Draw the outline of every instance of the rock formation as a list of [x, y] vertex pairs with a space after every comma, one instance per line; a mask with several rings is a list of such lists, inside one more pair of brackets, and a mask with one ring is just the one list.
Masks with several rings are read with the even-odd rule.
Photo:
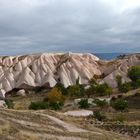
[[68, 53], [62, 54], [48, 53], [44, 53], [42, 54], [38, 54], [23, 56], [18, 56], [12, 57], [8, 56], [0, 58], [0, 96], [4, 97], [6, 92], [10, 91], [13, 89], [17, 88], [22, 89], [26, 89], [35, 87], [39, 87], [43, 86], [48, 85], [51, 87], [55, 86], [55, 85], [59, 80], [66, 88], [70, 85], [75, 84], [77, 78], [79, 77], [80, 81], [81, 84], [85, 84], [89, 82], [87, 81], [92, 78], [94, 74], [99, 75], [101, 75], [101, 72], [99, 66], [97, 62], [99, 59], [95, 56], [90, 54]]
[[82, 84], [87, 84], [90, 79], [95, 75], [104, 75], [104, 76], [101, 80], [100, 78], [100, 83], [106, 82], [110, 87], [117, 88], [116, 77], [118, 75], [122, 76], [122, 77], [123, 82], [129, 82], [130, 80], [127, 76], [127, 72], [128, 68], [134, 65], [140, 65], [140, 55], [138, 54], [127, 56], [122, 59], [117, 59], [113, 61], [103, 61], [91, 54], [71, 53], [57, 54], [59, 53], [44, 53], [42, 54], [37, 54], [22, 56], [10, 56], [0, 57], [0, 95], [1, 97], [5, 97], [5, 93], [10, 91], [16, 88], [21, 89], [28, 89], [36, 87], [47, 86], [53, 87], [58, 81], [62, 83], [65, 87], [75, 84], [77, 78], [79, 78], [79, 82]]
[[115, 88], [117, 87], [116, 76], [119, 75], [122, 77], [122, 81], [123, 83], [132, 81], [128, 78], [127, 73], [128, 75], [128, 69], [133, 66], [136, 65], [140, 65], [140, 54], [135, 54], [133, 55], [129, 55], [125, 57], [122, 59], [117, 59], [113, 61], [111, 61], [107, 63], [106, 63], [105, 67], [102, 68], [102, 72], [104, 76], [103, 80], [100, 82], [104, 82], [107, 83], [110, 87]]

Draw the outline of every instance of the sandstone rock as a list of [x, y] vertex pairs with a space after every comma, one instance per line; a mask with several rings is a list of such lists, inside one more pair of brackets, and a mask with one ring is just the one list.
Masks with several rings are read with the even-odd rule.
[[119, 75], [122, 77], [122, 81], [123, 83], [132, 81], [127, 77], [127, 73], [129, 68], [135, 65], [140, 65], [140, 56], [139, 54], [136, 54], [128, 56], [123, 59], [119, 59], [114, 61], [115, 62], [111, 62], [111, 64], [109, 64], [110, 62], [108, 64], [107, 63], [105, 67], [102, 67], [105, 69], [102, 69], [102, 73], [103, 72], [105, 76], [102, 81], [99, 82], [102, 83], [104, 82], [107, 83], [110, 87], [115, 88], [117, 87], [116, 76]]
[[4, 100], [0, 100], [0, 108], [8, 108]]
[[1, 89], [0, 92], [0, 97], [4, 98], [5, 97], [5, 93], [6, 93], [4, 89]]
[[24, 89], [23, 90], [19, 90], [17, 93], [17, 95], [22, 96], [26, 96], [26, 93]]
[[115, 88], [117, 87], [116, 78], [117, 75], [123, 76], [122, 77], [123, 82], [127, 82], [131, 81], [127, 76], [127, 72], [130, 67], [134, 65], [140, 65], [140, 55], [138, 54], [131, 55], [123, 58], [124, 59], [119, 59], [109, 62], [101, 60], [95, 56], [91, 54], [87, 53], [86, 54], [82, 53], [74, 53], [68, 52], [70, 53], [49, 53], [35, 54], [23, 56], [15, 56], [0, 57], [0, 95], [1, 97], [5, 97], [5, 93], [15, 88], [26, 89], [28, 89], [36, 87], [47, 86], [54, 87], [59, 80], [65, 87], [67, 87], [76, 83], [77, 78], [79, 78], [80, 85], [81, 84], [89, 85], [88, 84], [89, 80], [95, 75], [97, 76], [104, 75], [104, 78], [100, 79], [98, 83], [107, 83], [110, 87]]
[[101, 72], [97, 62], [99, 59], [95, 56], [91, 54], [73, 53], [66, 53], [62, 54], [52, 53], [44, 53], [42, 54], [38, 54], [22, 56], [15, 56], [10, 57], [10, 56], [0, 58], [0, 96], [5, 97], [5, 93], [15, 88], [26, 89], [37, 87], [39, 86], [40, 87], [45, 85], [49, 85], [51, 87], [55, 86], [59, 79], [66, 88], [67, 86], [75, 84], [77, 78], [79, 77], [81, 85], [82, 84], [87, 84], [89, 79], [93, 77], [94, 74], [99, 75], [101, 75]]

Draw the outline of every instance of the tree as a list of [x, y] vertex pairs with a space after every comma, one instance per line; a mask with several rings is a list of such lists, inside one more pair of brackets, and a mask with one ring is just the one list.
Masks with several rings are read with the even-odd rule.
[[84, 85], [73, 85], [68, 87], [68, 92], [70, 96], [75, 97], [82, 97], [84, 95], [85, 91], [84, 87], [82, 86]]
[[131, 82], [131, 86], [135, 89], [140, 87], [140, 79], [139, 79], [135, 81], [133, 81]]
[[119, 88], [122, 84], [122, 78], [119, 74], [118, 76], [117, 74], [116, 79], [118, 87]]
[[59, 89], [57, 90], [60, 90], [63, 95], [68, 95], [68, 91], [67, 88], [65, 88], [63, 84], [59, 82], [58, 82], [55, 87]]
[[94, 103], [98, 106], [102, 108], [103, 107], [107, 106], [108, 102], [107, 104], [106, 100], [103, 100], [95, 99]]
[[140, 79], [140, 66], [132, 66], [128, 71], [128, 75], [129, 77], [132, 81], [136, 81]]
[[96, 78], [91, 78], [89, 82], [90, 86], [94, 86], [98, 85], [95, 79]]
[[85, 90], [85, 92], [88, 98], [92, 95], [94, 95], [96, 92], [95, 87], [92, 86], [90, 87], [89, 88]]
[[89, 108], [90, 104], [88, 103], [88, 99], [81, 99], [78, 103], [78, 104], [81, 109], [85, 109]]
[[79, 76], [76, 80], [76, 85], [80, 85], [80, 79]]
[[50, 103], [63, 103], [65, 100], [65, 96], [63, 95], [62, 94], [60, 90], [56, 87], [55, 87], [47, 94], [47, 98]]
[[120, 85], [119, 89], [121, 92], [125, 92], [125, 93], [129, 91], [131, 88], [131, 83], [124, 83]]
[[88, 98], [92, 95], [96, 94], [96, 88], [98, 84], [94, 78], [91, 78], [89, 82], [89, 86], [85, 91]]
[[112, 92], [112, 89], [105, 83], [106, 84], [101, 84], [100, 86], [100, 84], [96, 86], [96, 91], [100, 96], [109, 95], [109, 97]]
[[122, 99], [117, 99], [116, 101], [112, 103], [112, 107], [116, 110], [119, 111], [123, 111], [127, 109], [128, 108], [128, 104], [127, 101], [126, 101]]

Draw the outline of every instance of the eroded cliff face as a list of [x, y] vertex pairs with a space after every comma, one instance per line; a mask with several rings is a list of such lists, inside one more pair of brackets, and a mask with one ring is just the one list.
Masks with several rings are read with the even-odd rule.
[[4, 97], [6, 92], [10, 91], [15, 88], [21, 88], [25, 89], [28, 88], [41, 86], [45, 85], [49, 85], [51, 87], [55, 86], [55, 85], [59, 80], [66, 88], [67, 86], [75, 84], [77, 78], [79, 77], [81, 85], [82, 84], [87, 84], [89, 80], [90, 79], [95, 75], [101, 75], [101, 72], [99, 66], [97, 62], [99, 59], [95, 56], [90, 54], [86, 54], [68, 53], [62, 54], [42, 53], [44, 54], [39, 54], [23, 56], [9, 57], [1, 57], [0, 60], [0, 96]]
[[81, 84], [88, 84], [88, 81], [95, 75], [99, 75], [99, 76], [103, 75], [103, 78], [99, 80], [99, 83], [107, 83], [110, 87], [115, 88], [117, 87], [116, 78], [117, 75], [123, 76], [122, 77], [123, 82], [129, 82], [130, 80], [127, 76], [127, 72], [130, 67], [134, 65], [140, 65], [140, 55], [138, 54], [127, 56], [122, 59], [118, 59], [111, 61], [104, 61], [91, 54], [69, 53], [62, 54], [48, 53], [44, 53], [42, 54], [38, 54], [22, 56], [15, 56], [0, 57], [0, 96], [5, 97], [5, 93], [15, 88], [23, 89], [27, 89], [35, 87], [48, 86], [52, 87], [55, 86], [58, 81], [62, 83], [65, 87], [75, 84], [75, 83], [78, 77], [79, 79]]
[[123, 83], [132, 81], [128, 78], [128, 69], [133, 66], [136, 65], [140, 65], [140, 54], [135, 54], [133, 55], [129, 55], [121, 59], [117, 59], [113, 61], [107, 62], [101, 69], [102, 73], [104, 76], [104, 77], [101, 81], [102, 84], [103, 82], [107, 83], [110, 87], [115, 88], [117, 87], [116, 76], [119, 75], [122, 77], [122, 81]]

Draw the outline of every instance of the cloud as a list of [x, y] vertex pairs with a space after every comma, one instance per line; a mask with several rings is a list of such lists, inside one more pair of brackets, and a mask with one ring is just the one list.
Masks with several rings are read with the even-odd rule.
[[12, 0], [5, 0], [0, 2], [0, 55], [13, 55], [17, 54], [37, 52], [48, 51], [55, 51], [60, 52], [64, 51], [91, 52], [123, 52], [140, 51], [140, 43], [139, 38], [140, 32], [140, 4], [137, 0], [137, 5], [133, 3], [128, 0], [113, 0], [115, 1], [107, 0], [66, 0]]

